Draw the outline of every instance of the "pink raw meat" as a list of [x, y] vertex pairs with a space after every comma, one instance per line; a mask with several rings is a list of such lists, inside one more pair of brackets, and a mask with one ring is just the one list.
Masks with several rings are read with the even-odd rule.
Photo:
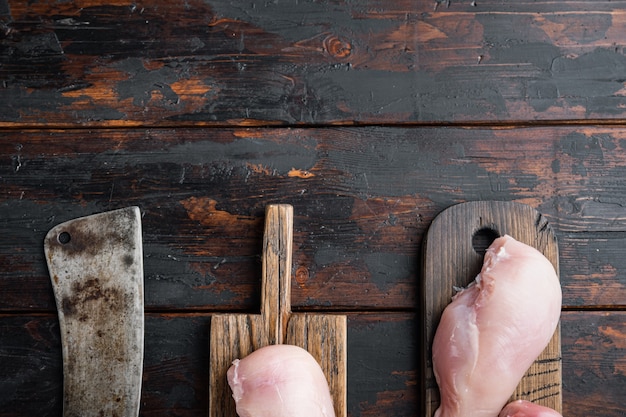
[[518, 400], [510, 403], [500, 412], [499, 417], [562, 417], [562, 415], [553, 409], [535, 404], [531, 402], [523, 400]]
[[236, 403], [236, 410], [239, 417], [335, 417], [333, 405], [327, 381], [317, 361], [304, 349], [290, 345], [271, 345], [259, 349], [240, 360], [235, 360], [226, 375]]
[[496, 417], [512, 394], [525, 372], [550, 341], [558, 323], [561, 307], [561, 290], [559, 280], [551, 263], [539, 251], [508, 236], [503, 236], [495, 240], [487, 250], [482, 269], [472, 284], [455, 295], [452, 302], [444, 310], [433, 340], [433, 368], [441, 396], [440, 406], [435, 413], [435, 417]]

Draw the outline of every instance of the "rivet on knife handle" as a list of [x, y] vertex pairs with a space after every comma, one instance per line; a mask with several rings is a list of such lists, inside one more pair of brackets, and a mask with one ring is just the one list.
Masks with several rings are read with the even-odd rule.
[[137, 417], [139, 411], [144, 347], [143, 268], [140, 211], [136, 206], [98, 214], [67, 221], [51, 229], [45, 238], [44, 247], [59, 317], [62, 345], [64, 384], [63, 417], [90, 417], [102, 416]]

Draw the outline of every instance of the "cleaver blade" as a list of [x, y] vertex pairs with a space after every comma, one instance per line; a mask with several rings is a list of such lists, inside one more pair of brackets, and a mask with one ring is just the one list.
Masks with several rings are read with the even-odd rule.
[[142, 244], [140, 211], [138, 207], [130, 207], [74, 219], [53, 227], [45, 237], [44, 248], [59, 317], [63, 360], [63, 417], [91, 417], [102, 416], [137, 417], [139, 412], [144, 348], [144, 308]]

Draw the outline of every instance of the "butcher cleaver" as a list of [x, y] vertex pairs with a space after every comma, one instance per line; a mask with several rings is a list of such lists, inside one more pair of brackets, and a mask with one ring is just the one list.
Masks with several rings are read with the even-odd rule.
[[63, 417], [91, 417], [102, 416], [137, 417], [140, 403], [144, 336], [143, 287], [143, 268], [140, 211], [136, 206], [70, 220], [51, 229], [45, 238], [44, 247], [59, 317], [62, 347], [64, 384]]

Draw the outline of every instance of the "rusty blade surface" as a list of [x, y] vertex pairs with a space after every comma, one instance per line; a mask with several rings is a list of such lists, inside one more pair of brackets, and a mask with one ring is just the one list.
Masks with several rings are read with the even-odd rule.
[[44, 247], [59, 316], [62, 344], [64, 383], [63, 416], [68, 417], [114, 416], [121, 417], [137, 417], [139, 411], [143, 357], [144, 333], [143, 291], [143, 268], [140, 211], [136, 206], [71, 220], [52, 228], [45, 238]]

